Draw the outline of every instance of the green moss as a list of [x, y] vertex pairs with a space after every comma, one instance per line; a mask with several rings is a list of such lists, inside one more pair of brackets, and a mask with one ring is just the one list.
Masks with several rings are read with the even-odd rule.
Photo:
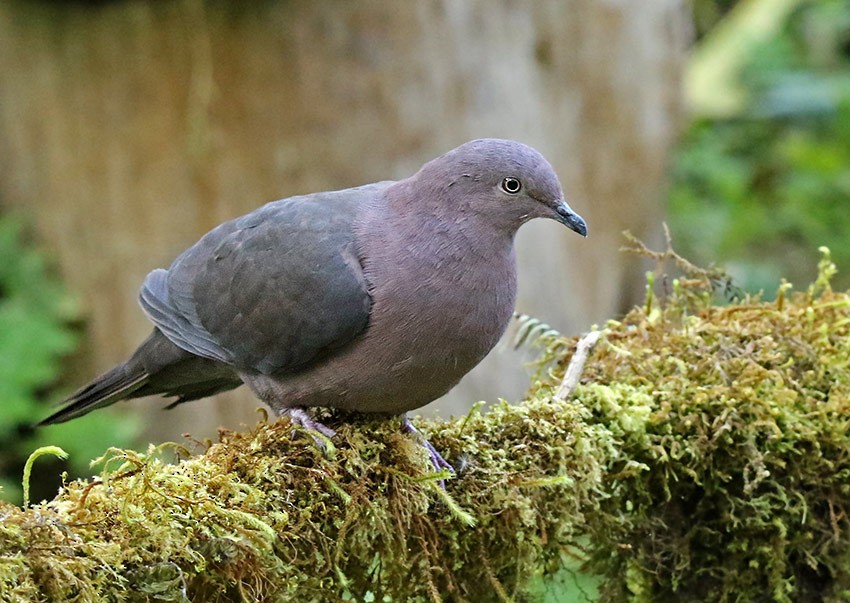
[[173, 445], [151, 448], [147, 454], [111, 449], [103, 459], [98, 480], [69, 482], [54, 500], [26, 509], [0, 506], [0, 599], [11, 601], [529, 601], [549, 577], [579, 560], [601, 579], [602, 601], [840, 601], [850, 590], [850, 295], [831, 291], [828, 280], [834, 269], [825, 251], [818, 280], [808, 291], [792, 294], [784, 283], [775, 303], [749, 298], [713, 304], [713, 293], [733, 291], [719, 274], [695, 269], [670, 252], [652, 255], [660, 261], [674, 259], [686, 275], [675, 280], [659, 275], [645, 304], [617, 322], [610, 322], [586, 365], [572, 401], [553, 399], [576, 342], [538, 325], [534, 333], [545, 347], [539, 376], [526, 401], [450, 421], [419, 421], [422, 429], [459, 471], [442, 492], [423, 448], [394, 421], [330, 414], [323, 419], [339, 431], [330, 455], [318, 450], [309, 434], [266, 420], [247, 433], [226, 432], [202, 453], [171, 464], [160, 459]]
[[[294, 434], [288, 422], [262, 423], [250, 433], [225, 432], [205, 453], [174, 464], [164, 463], [155, 447], [147, 455], [113, 449], [101, 462], [105, 468], [99, 480], [69, 482], [54, 501], [25, 510], [5, 505], [0, 533], [0, 581], [14, 601], [92, 601], [317, 601], [392, 597], [392, 601], [510, 599], [573, 539], [583, 507], [591, 506], [600, 476], [600, 458], [594, 455], [597, 430], [581, 423], [582, 409], [571, 403], [556, 405], [541, 401], [521, 406], [500, 405], [485, 416], [475, 413], [461, 421], [429, 424], [432, 442], [462, 469], [461, 478], [449, 481], [444, 495], [423, 448], [401, 430], [397, 421], [329, 421], [339, 432], [332, 459], [319, 452], [308, 434]], [[472, 513], [477, 525], [471, 528], [461, 513]]]
[[[674, 282], [664, 305], [636, 309], [620, 322], [611, 322], [586, 367], [575, 395], [590, 412], [589, 425], [605, 428], [612, 439], [605, 462], [601, 504], [588, 512], [589, 568], [605, 577], [601, 595], [604, 601], [841, 601], [850, 588], [850, 308], [850, 295], [831, 291], [828, 280], [836, 271], [824, 248], [818, 281], [808, 291], [790, 295], [784, 284], [776, 302], [764, 303], [753, 297], [720, 306], [709, 302], [714, 274], [689, 269], [691, 279]], [[556, 383], [566, 359], [558, 350], [568, 349], [575, 341], [550, 338], [547, 359], [557, 364], [549, 383]]]

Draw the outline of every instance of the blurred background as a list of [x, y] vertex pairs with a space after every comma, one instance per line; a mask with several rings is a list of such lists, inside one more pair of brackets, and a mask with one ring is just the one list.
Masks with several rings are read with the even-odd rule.
[[[410, 175], [425, 161], [469, 139], [488, 136], [516, 138], [537, 147], [555, 166], [571, 204], [589, 223], [590, 237], [583, 241], [554, 223], [530, 223], [519, 233], [520, 309], [567, 333], [579, 333], [620, 314], [642, 298], [646, 265], [619, 251], [626, 228], [655, 248], [662, 245], [665, 219], [677, 250], [698, 263], [725, 265], [743, 288], [772, 296], [782, 275], [803, 288], [814, 275], [818, 245], [829, 245], [841, 271], [837, 286], [850, 287], [850, 245], [842, 244], [850, 227], [850, 4], [844, 0], [545, 0], [316, 1], [126, 0], [79, 2], [0, 0], [0, 482], [4, 499], [19, 500], [21, 465], [33, 448], [50, 442], [71, 452], [69, 464], [48, 462], [33, 484], [33, 499], [52, 496], [61, 468], [77, 476], [108, 446], [145, 446], [145, 442], [214, 437], [218, 427], [254, 423], [259, 402], [243, 390], [163, 413], [163, 400], [136, 401], [36, 432], [28, 426], [48, 413], [48, 405], [129, 355], [151, 328], [136, 304], [137, 290], [148, 271], [165, 265], [211, 227], [277, 198]], [[476, 400], [520, 399], [528, 383], [528, 357], [502, 345], [458, 387], [423, 412], [464, 413]]]

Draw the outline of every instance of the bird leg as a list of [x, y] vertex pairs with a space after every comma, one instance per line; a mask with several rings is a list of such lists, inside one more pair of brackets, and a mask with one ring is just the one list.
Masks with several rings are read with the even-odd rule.
[[[336, 432], [310, 416], [304, 408], [300, 407], [293, 407], [285, 410], [282, 414], [288, 415], [292, 423], [298, 425], [307, 430], [317, 432], [329, 438], [335, 437]], [[314, 438], [321, 448], [325, 449], [325, 443], [319, 438]]]
[[[443, 469], [447, 469], [453, 473], [455, 473], [454, 469], [439, 453], [434, 447], [415, 427], [406, 415], [402, 415], [402, 424], [405, 431], [415, 435], [426, 449], [434, 466], [437, 471], [441, 471]], [[445, 480], [440, 480], [441, 485], [445, 490]]]

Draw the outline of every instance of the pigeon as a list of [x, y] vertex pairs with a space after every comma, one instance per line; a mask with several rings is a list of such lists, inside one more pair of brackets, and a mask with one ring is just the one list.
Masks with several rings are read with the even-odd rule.
[[[295, 196], [272, 202], [216, 227], [177, 257], [168, 269], [154, 269], [143, 282], [139, 298], [141, 308], [153, 324], [153, 331], [128, 359], [71, 395], [61, 408], [38, 425], [61, 423], [122, 400], [158, 394], [176, 399], [168, 408], [244, 385], [277, 413], [330, 439], [335, 432], [312, 417], [308, 409], [317, 407], [401, 416], [405, 430], [417, 433], [405, 414], [444, 395], [492, 349], [506, 329], [513, 314], [517, 285], [514, 239], [519, 226], [536, 217], [552, 218], [585, 237], [586, 223], [567, 203], [552, 165], [536, 150], [520, 142], [498, 139], [472, 140], [426, 163], [417, 173], [403, 180], [378, 182], [348, 189]], [[423, 437], [435, 467], [452, 468]]]

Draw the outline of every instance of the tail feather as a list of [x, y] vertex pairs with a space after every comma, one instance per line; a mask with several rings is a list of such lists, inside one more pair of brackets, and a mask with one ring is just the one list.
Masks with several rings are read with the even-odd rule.
[[177, 346], [155, 328], [150, 336], [145, 340], [128, 360], [100, 376], [65, 400], [63, 407], [36, 425], [41, 426], [64, 422], [125, 399], [160, 394], [177, 397], [175, 404], [204, 397], [239, 386], [242, 382], [233, 369], [225, 364], [195, 355]]
[[36, 426], [42, 426], [64, 422], [86, 414], [96, 409], [104, 407], [131, 396], [134, 392], [145, 385], [149, 379], [148, 373], [143, 370], [130, 370], [127, 364], [120, 364], [70, 396], [64, 403], [63, 407], [45, 419], [39, 422]]

